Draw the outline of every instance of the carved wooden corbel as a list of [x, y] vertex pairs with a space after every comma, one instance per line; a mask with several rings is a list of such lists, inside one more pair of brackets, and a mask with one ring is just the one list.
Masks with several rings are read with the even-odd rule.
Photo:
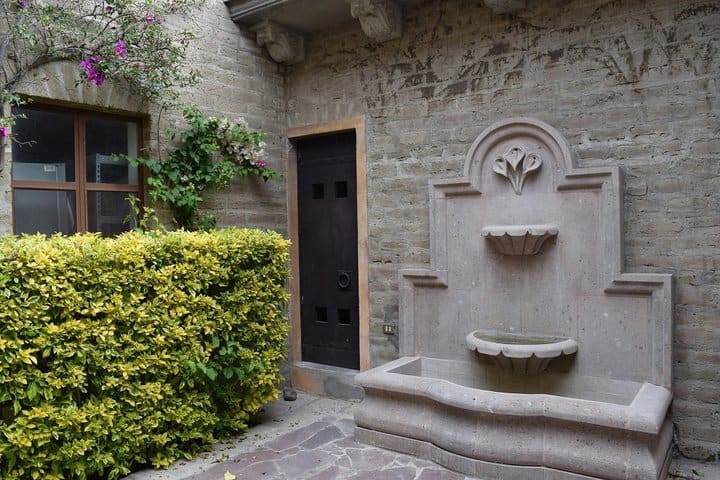
[[271, 57], [274, 61], [288, 65], [299, 63], [304, 60], [304, 40], [302, 36], [282, 26], [268, 20], [265, 20], [249, 28], [256, 33], [256, 42], [262, 47], [266, 47]]
[[353, 18], [357, 18], [360, 22], [362, 29], [367, 36], [379, 42], [384, 42], [402, 37], [402, 12], [399, 5], [390, 0], [350, 0], [351, 14]]

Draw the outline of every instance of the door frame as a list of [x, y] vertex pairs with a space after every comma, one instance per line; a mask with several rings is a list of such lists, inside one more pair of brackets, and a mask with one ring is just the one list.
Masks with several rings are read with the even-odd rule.
[[329, 134], [354, 131], [356, 135], [357, 227], [358, 263], [359, 337], [359, 357], [360, 371], [368, 370], [369, 366], [369, 312], [368, 267], [367, 200], [366, 167], [366, 149], [365, 116], [351, 118], [287, 129], [287, 136], [292, 145], [288, 152], [287, 163], [287, 184], [288, 230], [291, 242], [290, 253], [291, 272], [290, 287], [290, 306], [292, 381], [295, 387], [305, 391], [320, 393], [313, 374], [307, 370], [308, 365], [325, 366], [302, 361], [300, 309], [299, 224], [297, 190], [297, 151], [294, 144], [298, 139]]

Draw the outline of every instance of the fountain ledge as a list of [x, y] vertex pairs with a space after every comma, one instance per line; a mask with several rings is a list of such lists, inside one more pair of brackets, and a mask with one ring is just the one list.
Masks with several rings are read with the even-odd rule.
[[484, 390], [463, 386], [448, 380], [421, 376], [422, 363], [431, 360], [426, 357], [403, 357], [370, 372], [357, 375], [356, 380], [365, 390], [365, 400], [355, 409], [356, 437], [364, 442], [406, 453], [420, 455], [464, 474], [492, 478], [532, 478], [543, 472], [552, 472], [552, 478], [566, 480], [624, 478], [664, 478], [669, 460], [667, 445], [672, 436], [672, 425], [667, 415], [672, 395], [667, 389], [647, 383], [630, 382], [636, 393], [628, 405], [546, 394], [531, 395]]
[[[424, 357], [403, 357], [377, 368], [371, 373], [364, 372], [357, 375], [354, 380], [367, 390], [382, 390], [425, 398], [442, 405], [446, 405], [476, 413], [522, 417], [541, 417], [657, 435], [661, 430], [673, 395], [666, 389], [646, 382], [633, 382], [638, 391], [629, 406], [547, 394], [533, 394], [498, 392], [476, 389], [460, 385], [447, 380], [429, 377], [417, 377], [395, 372], [409, 367], [414, 368]], [[363, 408], [356, 408], [356, 422], [363, 417]], [[403, 423], [412, 423], [410, 419], [403, 418]], [[379, 412], [373, 411], [371, 416], [376, 417]]]

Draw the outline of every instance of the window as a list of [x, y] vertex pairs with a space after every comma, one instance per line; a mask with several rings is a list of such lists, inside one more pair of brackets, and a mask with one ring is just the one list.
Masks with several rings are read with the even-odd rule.
[[142, 184], [138, 169], [125, 160], [116, 158], [115, 154], [138, 155], [141, 127], [140, 120], [115, 116], [32, 105], [15, 109], [15, 113], [26, 117], [18, 119], [14, 129], [12, 176], [14, 227], [15, 233], [60, 233], [68, 234], [87, 231], [99, 232], [106, 236], [117, 234], [134, 227], [124, 221], [131, 211], [127, 196], [142, 197]]

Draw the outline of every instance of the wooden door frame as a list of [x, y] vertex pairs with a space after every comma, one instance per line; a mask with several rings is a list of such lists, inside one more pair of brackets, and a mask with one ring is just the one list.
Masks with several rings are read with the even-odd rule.
[[365, 116], [360, 116], [352, 118], [287, 129], [287, 136], [293, 145], [288, 154], [287, 163], [287, 183], [288, 229], [291, 242], [290, 254], [291, 268], [290, 293], [291, 357], [293, 372], [293, 383], [296, 388], [311, 392], [319, 389], [313, 387], [310, 375], [303, 374], [301, 366], [302, 360], [300, 308], [299, 218], [298, 213], [297, 155], [294, 141], [303, 138], [352, 131], [356, 132], [356, 150], [357, 216], [359, 328], [359, 358], [360, 372], [369, 368], [369, 314], [368, 269], [367, 205]]

